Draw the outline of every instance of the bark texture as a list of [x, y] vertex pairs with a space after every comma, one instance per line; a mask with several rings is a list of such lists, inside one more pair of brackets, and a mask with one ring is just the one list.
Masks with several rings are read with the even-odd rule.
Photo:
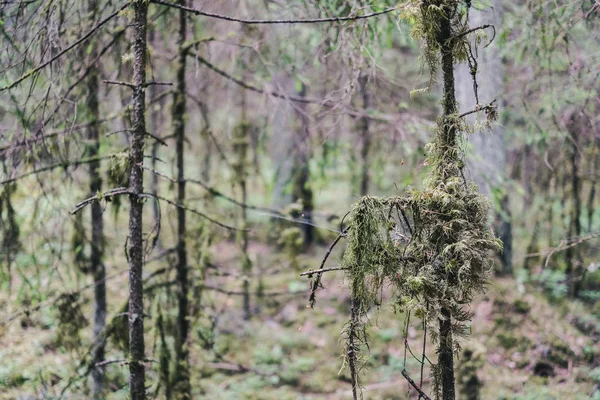
[[[454, 60], [452, 40], [452, 30], [450, 17], [456, 10], [456, 6], [445, 6], [444, 15], [440, 19], [440, 29], [438, 39], [441, 51], [441, 65], [443, 80], [443, 89], [442, 110], [445, 121], [442, 132], [437, 133], [442, 135], [441, 141], [443, 148], [451, 148], [456, 146], [457, 134], [455, 124], [449, 123], [451, 117], [457, 113], [457, 106], [455, 94]], [[447, 308], [442, 308], [443, 318], [440, 322], [440, 334], [438, 351], [442, 393], [442, 400], [455, 400], [454, 360], [453, 356], [452, 311]], [[441, 176], [442, 180], [447, 181], [451, 176]], [[446, 175], [452, 170], [448, 169], [442, 172]]]
[[143, 191], [143, 167], [144, 145], [146, 131], [145, 122], [145, 86], [146, 82], [147, 22], [148, 3], [144, 1], [135, 1], [133, 5], [134, 11], [134, 37], [133, 50], [134, 54], [133, 91], [133, 122], [130, 149], [130, 208], [128, 248], [129, 264], [129, 310], [128, 314], [130, 350], [129, 358], [130, 380], [130, 396], [132, 400], [145, 400], [145, 365], [144, 325], [143, 282], [142, 277], [144, 260], [143, 247], [143, 202], [140, 195]]
[[[369, 155], [371, 144], [371, 139], [369, 123], [369, 119], [364, 115], [360, 120], [359, 124], [360, 130], [360, 143], [361, 165], [360, 196], [364, 196], [368, 194], [370, 181], [369, 168]], [[362, 106], [363, 110], [368, 110], [369, 106], [369, 97], [367, 89], [368, 77], [367, 75], [362, 75], [359, 82], [360, 86], [360, 92], [362, 99]]]

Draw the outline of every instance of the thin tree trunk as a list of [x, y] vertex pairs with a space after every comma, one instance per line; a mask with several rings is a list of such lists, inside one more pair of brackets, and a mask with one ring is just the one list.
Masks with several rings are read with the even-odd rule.
[[[235, 164], [237, 185], [240, 191], [241, 200], [242, 204], [247, 202], [247, 178], [248, 158], [249, 136], [249, 125], [247, 119], [247, 113], [246, 92], [242, 90], [241, 97], [241, 123], [235, 128], [234, 137], [234, 152], [236, 156]], [[247, 209], [243, 206], [240, 211], [240, 230], [237, 234], [237, 240], [241, 254], [241, 258], [243, 281], [243, 307], [244, 319], [248, 321], [251, 317], [250, 290], [250, 284], [252, 264], [248, 252], [248, 245], [249, 241], [248, 234], [248, 226]]]
[[[364, 196], [368, 194], [370, 180], [369, 171], [369, 154], [371, 143], [371, 138], [369, 126], [369, 119], [365, 116], [360, 119], [361, 145], [360, 152], [361, 150], [361, 172], [360, 191], [360, 195]], [[367, 88], [368, 76], [363, 74], [360, 78], [360, 91], [362, 95], [362, 109], [367, 110], [369, 106], [369, 98]]]
[[[579, 160], [577, 144], [577, 134], [576, 129], [580, 126], [576, 125], [570, 133], [572, 137], [571, 150], [571, 172], [570, 176], [571, 182], [571, 194], [573, 201], [571, 212], [568, 234], [569, 238], [577, 237], [581, 237], [581, 224], [580, 220], [581, 212], [581, 200], [579, 170]], [[581, 287], [582, 276], [583, 272], [580, 266], [582, 264], [581, 255], [581, 249], [570, 247], [566, 251], [567, 275], [570, 281], [570, 287], [569, 294], [571, 298], [576, 298]]]
[[[90, 267], [95, 284], [94, 289], [94, 312], [93, 337], [96, 344], [93, 350], [92, 357], [95, 363], [103, 362], [105, 355], [105, 341], [97, 339], [106, 326], [106, 288], [105, 279], [106, 273], [104, 264], [102, 260], [104, 252], [103, 219], [101, 202], [93, 202], [90, 207], [91, 211], [91, 244]], [[99, 85], [99, 75], [97, 67], [93, 67], [90, 71], [87, 83], [87, 89], [86, 106], [91, 118], [96, 121], [99, 117], [99, 103], [98, 99]], [[102, 188], [102, 181], [100, 173], [100, 161], [94, 161], [89, 164], [90, 194], [100, 193]], [[97, 399], [103, 398], [104, 378], [104, 370], [102, 366], [92, 369], [92, 398]], [[92, 124], [88, 131], [89, 147], [87, 156], [94, 159], [99, 153], [100, 142], [98, 125]], [[90, 0], [88, 9], [91, 21], [95, 20], [98, 9], [98, 0]], [[96, 59], [96, 46], [92, 46], [92, 52], [89, 59]]]
[[145, 354], [143, 317], [144, 313], [142, 272], [144, 262], [142, 229], [143, 203], [140, 195], [143, 191], [143, 162], [145, 135], [146, 131], [145, 122], [145, 104], [146, 60], [147, 44], [146, 40], [148, 3], [144, 1], [137, 1], [133, 3], [134, 13], [134, 40], [133, 47], [134, 57], [133, 122], [130, 149], [130, 192], [129, 247], [129, 293], [130, 297], [128, 314], [130, 350], [129, 358], [130, 380], [130, 395], [132, 400], [145, 400], [145, 369], [144, 362]]
[[[156, 141], [156, 140], [152, 142], [151, 153], [151, 169], [156, 172], [157, 169], [158, 153], [160, 142]], [[159, 125], [159, 117], [161, 113], [154, 110], [150, 114], [150, 126], [151, 132], [157, 132]], [[154, 221], [154, 226], [160, 226], [160, 206], [157, 201], [153, 201], [152, 205]], [[151, 176], [150, 190], [155, 196], [158, 191], [158, 175], [154, 173]], [[152, 86], [148, 87], [149, 98], [154, 99], [158, 93], [157, 86]], [[148, 35], [151, 48], [155, 46], [155, 29], [151, 29]], [[156, 237], [156, 248], [160, 253], [163, 249], [160, 237]], [[161, 99], [158, 106], [158, 110], [162, 110], [163, 102]]]
[[[191, 399], [191, 391], [189, 380], [188, 353], [186, 344], [189, 330], [189, 316], [188, 293], [189, 289], [186, 240], [186, 211], [182, 208], [177, 208], [177, 264], [176, 268], [177, 274], [177, 287], [178, 309], [175, 349], [176, 363], [172, 385], [175, 397], [179, 399]], [[176, 140], [177, 173], [178, 185], [177, 202], [185, 205], [185, 172], [184, 168], [185, 122], [186, 101], [185, 92], [185, 74], [187, 53], [184, 48], [186, 37], [186, 12], [180, 9], [179, 16], [179, 27], [177, 43], [179, 50], [178, 61], [176, 72], [176, 91], [172, 111], [174, 127], [174, 132]]]

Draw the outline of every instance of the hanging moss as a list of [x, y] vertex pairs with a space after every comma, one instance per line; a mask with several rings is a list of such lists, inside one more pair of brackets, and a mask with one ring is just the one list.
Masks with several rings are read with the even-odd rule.
[[[440, 328], [430, 330], [430, 339], [439, 344], [440, 359], [448, 356], [452, 365], [452, 352], [457, 353], [459, 349], [454, 337], [465, 336], [471, 315], [468, 306], [475, 294], [485, 289], [491, 266], [491, 253], [501, 250], [502, 245], [490, 228], [490, 203], [464, 175], [464, 142], [463, 135], [473, 130], [457, 112], [452, 75], [453, 63], [467, 60], [467, 20], [468, 6], [456, 0], [423, 1], [409, 0], [404, 16], [413, 26], [413, 35], [421, 41], [424, 61], [431, 71], [430, 87], [434, 81], [442, 54], [445, 79], [451, 79], [449, 88], [446, 80], [443, 105], [445, 114], [438, 119], [435, 140], [426, 147], [427, 158], [430, 169], [422, 190], [407, 188], [406, 196], [385, 198], [363, 197], [354, 205], [348, 219], [347, 247], [342, 261], [352, 292], [352, 315], [344, 332], [346, 345], [345, 358], [352, 374], [354, 398], [360, 396], [355, 390], [360, 387], [358, 376], [367, 347], [367, 310], [380, 303], [382, 288], [392, 286], [394, 295], [393, 306], [397, 312], [409, 313], [423, 319], [426, 325]], [[433, 396], [441, 397], [445, 370], [439, 365], [432, 365]], [[486, 120], [489, 125], [498, 116], [494, 109], [489, 107], [486, 111]], [[454, 374], [450, 378], [449, 398], [454, 398]]]

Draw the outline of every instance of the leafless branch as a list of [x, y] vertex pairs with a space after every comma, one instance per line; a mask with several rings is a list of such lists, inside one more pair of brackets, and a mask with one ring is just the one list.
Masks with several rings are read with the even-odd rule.
[[[316, 292], [321, 285], [321, 280], [323, 272], [317, 272], [317, 275], [311, 285], [311, 291], [309, 299], [309, 303], [308, 307], [313, 309], [316, 302]], [[342, 238], [347, 236], [348, 228], [346, 228], [339, 234], [337, 238], [333, 241], [325, 255], [318, 269], [318, 270], [322, 270], [328, 258], [335, 247]]]
[[305, 24], [331, 22], [335, 22], [352, 21], [366, 19], [390, 13], [398, 9], [396, 8], [391, 8], [381, 11], [367, 14], [341, 17], [318, 18], [308, 19], [290, 19], [268, 20], [255, 20], [239, 18], [203, 11], [202, 10], [173, 3], [161, 0], [151, 0], [152, 3], [161, 5], [186, 11], [196, 15], [204, 16], [217, 19], [246, 24]]

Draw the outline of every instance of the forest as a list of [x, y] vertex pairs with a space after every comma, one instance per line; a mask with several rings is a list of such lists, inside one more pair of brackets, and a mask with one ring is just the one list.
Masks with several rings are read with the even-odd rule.
[[0, 0], [0, 399], [229, 399], [600, 400], [600, 210], [600, 0]]

